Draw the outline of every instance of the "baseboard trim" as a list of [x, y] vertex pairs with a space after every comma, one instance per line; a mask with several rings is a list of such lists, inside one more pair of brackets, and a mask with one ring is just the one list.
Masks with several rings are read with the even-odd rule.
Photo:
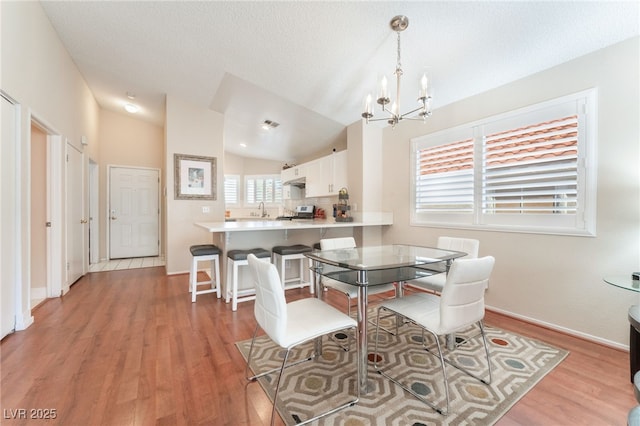
[[24, 330], [30, 326], [34, 323], [34, 318], [31, 314], [30, 310], [26, 311], [25, 311], [20, 315], [16, 315], [16, 321], [15, 330], [18, 331]]
[[41, 300], [47, 298], [47, 290], [46, 286], [41, 286], [43, 287], [33, 287], [30, 289], [31, 291], [30, 295], [32, 300], [35, 299]]
[[629, 351], [629, 345], [620, 344], [620, 343], [605, 339], [568, 328], [560, 326], [533, 318], [518, 314], [502, 309], [490, 306], [486, 306], [487, 310], [494, 312], [516, 319], [543, 327], [549, 329], [563, 333], [568, 335], [599, 344], [621, 350]]

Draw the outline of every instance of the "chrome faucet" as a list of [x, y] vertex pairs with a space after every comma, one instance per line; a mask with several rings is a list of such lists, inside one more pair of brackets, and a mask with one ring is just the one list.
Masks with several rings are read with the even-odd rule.
[[267, 214], [265, 208], [264, 202], [260, 202], [259, 207], [259, 208], [261, 211], [261, 217], [263, 218], [267, 216]]

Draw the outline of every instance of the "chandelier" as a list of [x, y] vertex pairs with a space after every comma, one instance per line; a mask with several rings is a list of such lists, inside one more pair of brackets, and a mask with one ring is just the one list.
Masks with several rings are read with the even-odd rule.
[[378, 90], [378, 96], [376, 101], [381, 107], [382, 111], [390, 115], [386, 118], [378, 118], [374, 119], [372, 100], [371, 94], [368, 95], [365, 101], [364, 111], [361, 116], [368, 122], [385, 120], [393, 127], [402, 120], [421, 120], [425, 121], [432, 114], [430, 105], [431, 101], [431, 97], [427, 91], [428, 85], [427, 74], [423, 74], [420, 84], [419, 94], [417, 100], [419, 106], [415, 109], [403, 114], [399, 113], [401, 83], [401, 79], [403, 72], [401, 62], [401, 47], [400, 34], [409, 26], [409, 21], [407, 17], [403, 15], [397, 15], [390, 22], [391, 29], [397, 33], [397, 61], [396, 68], [394, 73], [396, 77], [396, 100], [388, 107], [391, 102], [388, 89], [388, 82], [386, 76], [382, 77]]

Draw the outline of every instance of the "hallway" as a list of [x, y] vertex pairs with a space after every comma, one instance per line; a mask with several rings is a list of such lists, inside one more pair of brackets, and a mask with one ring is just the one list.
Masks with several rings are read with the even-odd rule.
[[118, 270], [133, 269], [162, 266], [165, 265], [164, 257], [160, 256], [154, 257], [134, 258], [120, 259], [106, 260], [89, 266], [89, 272], [98, 272]]

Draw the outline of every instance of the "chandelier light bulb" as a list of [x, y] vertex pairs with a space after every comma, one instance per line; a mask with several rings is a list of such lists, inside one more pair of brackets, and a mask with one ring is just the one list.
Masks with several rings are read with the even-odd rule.
[[384, 106], [385, 104], [389, 103], [388, 84], [388, 82], [386, 76], [383, 76], [380, 83], [379, 94], [377, 101], [380, 104]]
[[427, 97], [428, 80], [426, 74], [423, 74], [422, 78], [421, 79], [421, 86], [419, 100]]
[[368, 94], [365, 101], [365, 112], [368, 113], [372, 113], [373, 109], [372, 104], [372, 98], [371, 94]]

